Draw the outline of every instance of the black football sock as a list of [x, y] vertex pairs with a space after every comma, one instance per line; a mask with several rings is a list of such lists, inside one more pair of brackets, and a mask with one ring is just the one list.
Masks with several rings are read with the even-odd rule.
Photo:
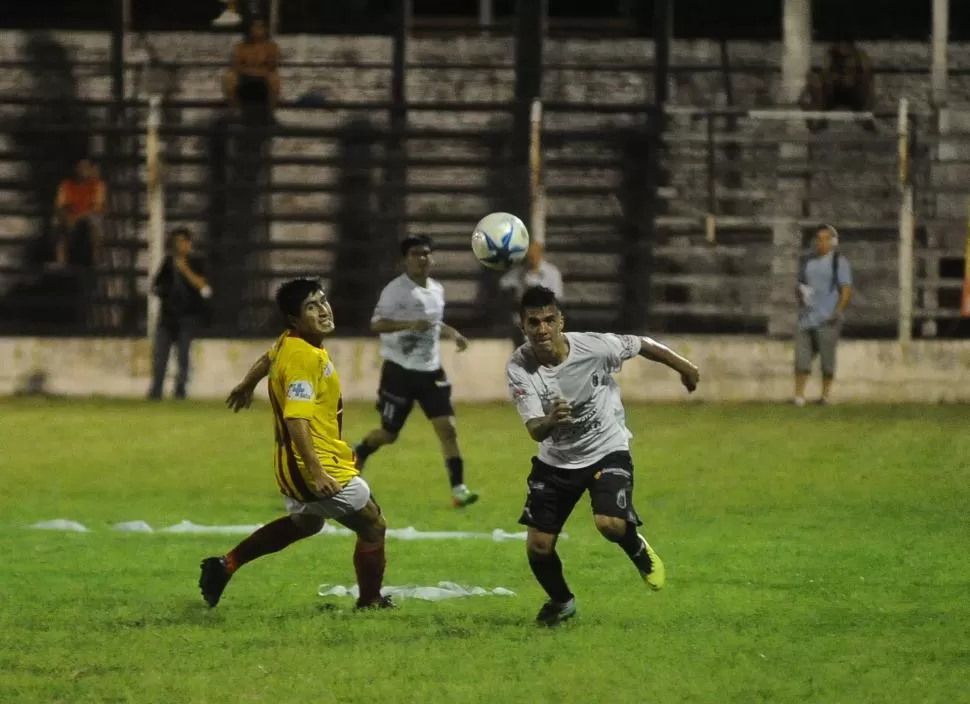
[[567, 602], [574, 597], [568, 587], [563, 575], [563, 565], [557, 553], [553, 553], [547, 556], [529, 556], [529, 565], [536, 579], [549, 596], [552, 601], [562, 604]]
[[652, 563], [646, 550], [645, 545], [638, 534], [635, 524], [627, 521], [625, 533], [619, 540], [615, 541], [623, 550], [635, 565], [642, 572], [649, 572], [652, 566]]
[[446, 466], [450, 483], [452, 488], [456, 487], [464, 483], [463, 474], [463, 457], [451, 457], [446, 459]]

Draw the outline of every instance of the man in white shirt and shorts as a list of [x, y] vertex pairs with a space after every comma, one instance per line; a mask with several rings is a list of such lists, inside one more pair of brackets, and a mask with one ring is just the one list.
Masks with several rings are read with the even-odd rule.
[[429, 236], [410, 236], [400, 244], [406, 272], [393, 280], [383, 289], [371, 320], [371, 331], [380, 334], [383, 363], [377, 404], [382, 426], [370, 432], [355, 448], [358, 469], [362, 469], [367, 459], [381, 447], [396, 441], [415, 403], [419, 405], [432, 424], [441, 446], [452, 490], [451, 502], [457, 509], [477, 502], [478, 496], [465, 485], [463, 460], [458, 441], [454, 408], [451, 401], [451, 385], [441, 365], [440, 339], [454, 340], [460, 353], [468, 347], [468, 340], [456, 330], [443, 322], [445, 300], [443, 286], [431, 277], [433, 242]]
[[629, 448], [630, 437], [618, 385], [613, 377], [625, 361], [637, 356], [666, 365], [678, 373], [686, 389], [692, 393], [699, 381], [698, 369], [693, 363], [653, 339], [628, 335], [563, 332], [564, 319], [553, 291], [535, 286], [524, 293], [519, 306], [526, 343], [515, 351], [507, 366], [507, 379], [512, 399], [531, 437], [539, 443], [538, 456], [533, 457], [525, 506], [519, 522], [528, 527], [527, 552], [530, 568], [549, 598], [538, 613], [536, 621], [547, 626], [557, 625], [576, 614], [575, 598], [566, 583], [556, 545], [559, 533], [581, 496], [589, 491], [595, 526], [606, 539], [618, 544], [633, 562], [647, 586], [657, 591], [665, 585], [665, 571], [661, 559], [637, 530], [642, 523], [633, 505], [633, 464]]

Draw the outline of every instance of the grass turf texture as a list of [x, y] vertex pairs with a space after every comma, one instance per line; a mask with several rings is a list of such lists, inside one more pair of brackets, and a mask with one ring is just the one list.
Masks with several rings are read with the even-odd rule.
[[[16, 702], [790, 702], [966, 701], [970, 674], [968, 525], [970, 444], [963, 408], [927, 407], [646, 406], [629, 408], [637, 465], [636, 503], [645, 520], [644, 531], [668, 564], [668, 589], [650, 594], [620, 550], [594, 533], [586, 499], [578, 505], [561, 546], [568, 581], [578, 597], [579, 616], [557, 631], [540, 630], [531, 622], [544, 597], [530, 575], [521, 541], [389, 541], [388, 584], [433, 584], [440, 580], [513, 589], [519, 596], [472, 598], [433, 603], [405, 599], [396, 612], [354, 614], [349, 599], [325, 600], [315, 595], [319, 583], [353, 584], [350, 537], [316, 537], [242, 568], [215, 610], [204, 607], [196, 586], [199, 559], [235, 545], [236, 536], [129, 535], [109, 531], [114, 522], [143, 519], [158, 528], [186, 519], [205, 524], [263, 523], [282, 513], [271, 475], [270, 414], [263, 404], [235, 417], [216, 404], [0, 400], [3, 565], [0, 577], [0, 702]], [[392, 526], [433, 530], [516, 530], [532, 448], [511, 407], [460, 407], [459, 418], [469, 484], [484, 495], [480, 504], [460, 512], [450, 508], [444, 468], [429, 426], [417, 413], [397, 445], [372, 457], [366, 474]], [[25, 525], [52, 518], [73, 518], [97, 532], [74, 534], [26, 530]], [[378, 419], [370, 406], [351, 406], [347, 412], [348, 437], [355, 440]]]

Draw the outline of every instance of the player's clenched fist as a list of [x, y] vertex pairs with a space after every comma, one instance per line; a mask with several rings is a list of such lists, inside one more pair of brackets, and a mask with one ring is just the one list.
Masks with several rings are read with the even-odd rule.
[[549, 414], [549, 416], [554, 425], [561, 425], [570, 422], [572, 417], [572, 409], [570, 404], [565, 399], [557, 398], [553, 402], [553, 406]]
[[693, 366], [681, 373], [681, 379], [682, 383], [687, 390], [687, 391], [692, 393], [698, 386], [700, 379], [699, 369]]
[[312, 486], [314, 492], [323, 498], [330, 498], [338, 494], [341, 490], [341, 487], [330, 475], [324, 474], [313, 479]]

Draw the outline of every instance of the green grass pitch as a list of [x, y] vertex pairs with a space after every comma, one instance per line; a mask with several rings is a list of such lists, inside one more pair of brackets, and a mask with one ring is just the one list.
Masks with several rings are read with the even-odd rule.
[[[585, 499], [567, 525], [561, 552], [579, 607], [578, 617], [558, 630], [540, 630], [531, 622], [544, 597], [531, 577], [521, 541], [389, 541], [387, 583], [432, 585], [441, 580], [515, 590], [516, 597], [478, 597], [433, 603], [405, 599], [395, 612], [354, 614], [349, 600], [317, 597], [320, 583], [353, 584], [350, 537], [316, 537], [242, 568], [215, 610], [205, 607], [196, 589], [199, 559], [234, 546], [237, 537], [121, 534], [109, 529], [120, 521], [143, 520], [158, 528], [186, 519], [205, 524], [253, 524], [282, 515], [271, 471], [271, 420], [265, 403], [235, 417], [218, 404], [0, 400], [0, 539], [0, 703], [17, 702], [496, 702], [970, 702], [970, 445], [966, 409], [955, 407], [638, 406], [627, 409], [637, 466], [635, 499], [649, 538], [668, 565], [668, 586], [661, 593], [650, 593], [620, 550], [596, 535]], [[462, 512], [450, 508], [444, 469], [428, 423], [416, 414], [397, 445], [373, 456], [366, 475], [392, 526], [427, 530], [516, 531], [532, 446], [510, 405], [458, 408], [469, 485], [482, 492], [482, 502]], [[77, 520], [93, 530], [88, 535], [28, 530], [26, 525], [56, 517]], [[354, 441], [378, 419], [370, 405], [347, 409], [347, 436]]]

